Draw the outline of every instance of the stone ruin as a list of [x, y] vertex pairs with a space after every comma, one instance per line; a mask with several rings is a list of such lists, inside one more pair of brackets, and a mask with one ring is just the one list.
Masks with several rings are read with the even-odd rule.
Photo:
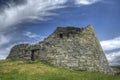
[[40, 60], [48, 62], [50, 64], [57, 66], [71, 69], [75, 70], [88, 71], [92, 71], [106, 73], [111, 73], [112, 70], [111, 69], [104, 53], [102, 49], [99, 41], [97, 38], [92, 25], [90, 25], [84, 28], [68, 27], [59, 27], [47, 38], [42, 41], [38, 43], [33, 45], [27, 44], [21, 44], [17, 45], [12, 48], [8, 57], [8, 58], [15, 59], [22, 59], [31, 60], [33, 61]]

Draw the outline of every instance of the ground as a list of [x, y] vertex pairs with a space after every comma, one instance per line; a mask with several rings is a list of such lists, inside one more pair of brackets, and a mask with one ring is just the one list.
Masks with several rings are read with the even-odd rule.
[[0, 61], [0, 80], [120, 80], [120, 76], [116, 76], [112, 75], [104, 74], [96, 72], [78, 71], [75, 71], [62, 68], [60, 68], [47, 64], [48, 63], [37, 61], [39, 62], [34, 62], [23, 60], [14, 60], [6, 59], [8, 60], [4, 60]]

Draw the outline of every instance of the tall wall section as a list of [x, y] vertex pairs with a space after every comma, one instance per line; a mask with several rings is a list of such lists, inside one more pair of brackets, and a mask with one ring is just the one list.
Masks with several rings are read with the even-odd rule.
[[[102, 49], [99, 41], [97, 38], [93, 28], [91, 25], [90, 25], [85, 28], [66, 27], [59, 27], [47, 38], [43, 41], [34, 45], [30, 45], [26, 44], [18, 45], [15, 47], [13, 47], [8, 58], [19, 59], [37, 60], [43, 60], [47, 62], [56, 66], [60, 66], [66, 68], [78, 70], [96, 71], [101, 72], [107, 73], [111, 72], [111, 68], [109, 66], [108, 62]], [[21, 46], [24, 45], [26, 46]]]

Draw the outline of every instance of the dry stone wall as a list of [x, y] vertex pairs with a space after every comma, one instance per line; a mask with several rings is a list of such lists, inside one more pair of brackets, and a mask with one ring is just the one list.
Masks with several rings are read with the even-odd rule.
[[19, 59], [36, 60], [42, 60], [47, 62], [56, 66], [58, 66], [71, 69], [77, 70], [81, 70], [94, 71], [106, 73], [111, 73], [112, 71], [110, 67], [109, 66], [108, 62], [102, 49], [99, 41], [97, 38], [93, 28], [94, 27], [90, 25], [84, 28], [66, 27], [59, 27], [49, 36], [45, 40], [34, 45], [26, 44], [22, 44], [14, 46], [11, 51], [8, 57], [9, 58], [15, 59]]

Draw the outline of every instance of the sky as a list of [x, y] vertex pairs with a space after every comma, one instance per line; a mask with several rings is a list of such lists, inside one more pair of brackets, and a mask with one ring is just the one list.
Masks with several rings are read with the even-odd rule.
[[56, 28], [60, 26], [64, 27], [69, 26], [81, 27], [85, 27], [90, 24], [94, 26], [95, 31], [103, 49], [106, 56], [111, 66], [112, 65], [120, 65], [120, 18], [119, 13], [120, 15], [120, 4], [119, 6], [120, 0], [0, 0], [0, 59], [5, 59], [8, 55], [10, 51], [10, 50], [14, 45], [24, 43], [29, 43], [33, 44], [43, 40], [45, 38], [49, 36]]

